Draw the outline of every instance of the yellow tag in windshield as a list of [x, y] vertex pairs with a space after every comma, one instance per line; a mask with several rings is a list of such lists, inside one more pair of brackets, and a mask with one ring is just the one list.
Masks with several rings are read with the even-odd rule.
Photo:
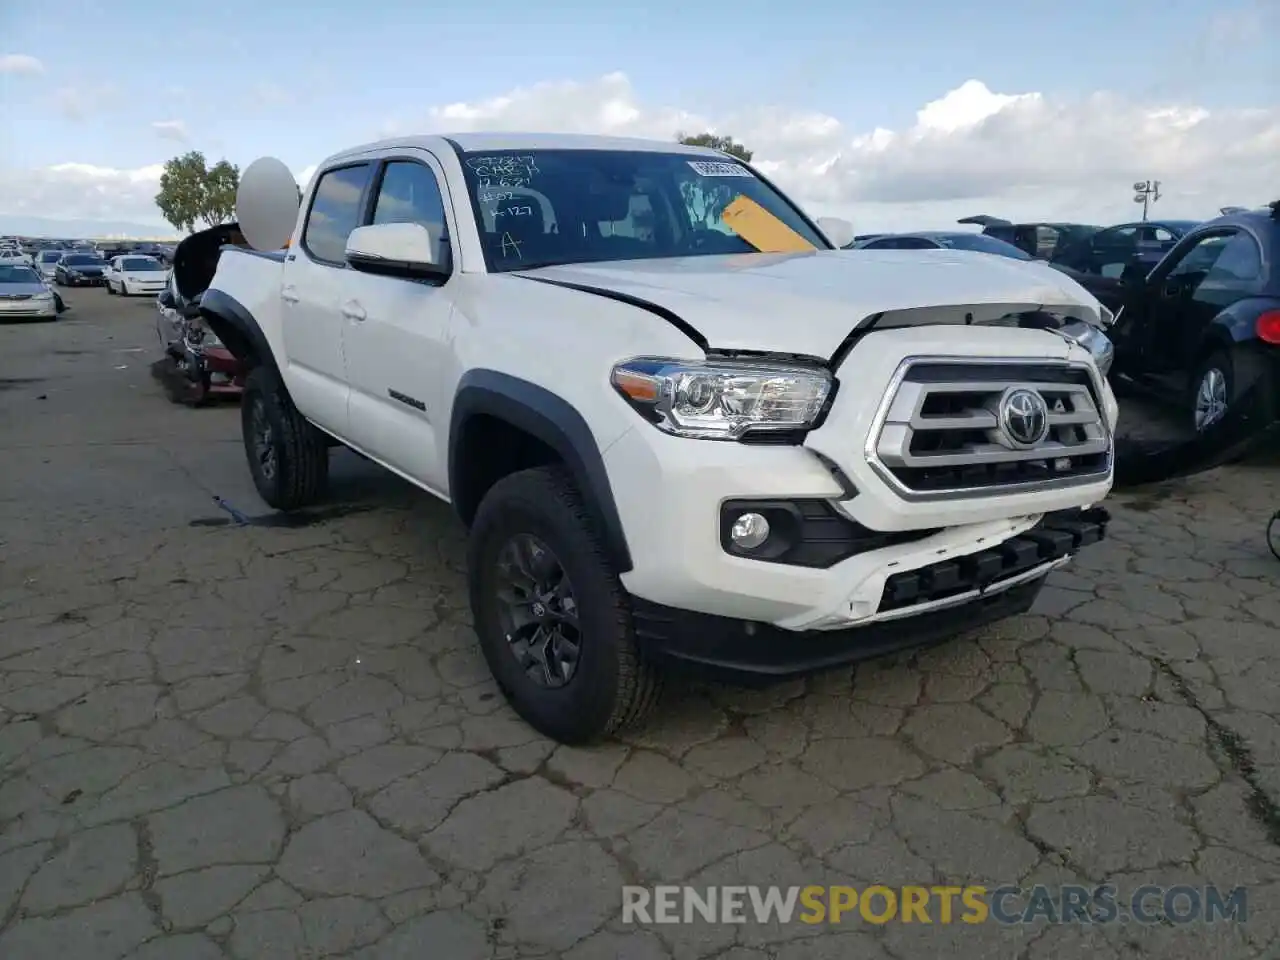
[[776, 253], [805, 252], [815, 250], [815, 246], [793, 230], [755, 201], [744, 195], [739, 195], [723, 212], [721, 219], [734, 233], [761, 252]]

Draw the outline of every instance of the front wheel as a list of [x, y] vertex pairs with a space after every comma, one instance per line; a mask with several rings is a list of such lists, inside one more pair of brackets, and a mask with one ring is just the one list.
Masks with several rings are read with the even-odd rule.
[[1230, 355], [1226, 351], [1218, 350], [1200, 364], [1192, 378], [1191, 387], [1191, 409], [1192, 425], [1197, 435], [1202, 435], [1217, 428], [1226, 418], [1234, 397], [1234, 379], [1233, 366]]
[[284, 511], [294, 510], [314, 503], [323, 497], [327, 487], [329, 462], [328, 447], [324, 434], [305, 419], [293, 404], [283, 382], [274, 370], [259, 365], [249, 375], [246, 381], [241, 406], [243, 442], [255, 486], [263, 500], [273, 508]]
[[642, 722], [660, 699], [661, 674], [642, 657], [635, 640], [627, 596], [603, 548], [592, 518], [568, 475], [557, 466], [525, 470], [506, 477], [492, 487], [479, 507], [471, 533], [468, 551], [470, 600], [483, 654], [499, 687], [518, 714], [539, 732], [567, 744], [586, 743]]
[[106, 291], [108, 295], [114, 295], [115, 291], [110, 281], [107, 281], [106, 286]]

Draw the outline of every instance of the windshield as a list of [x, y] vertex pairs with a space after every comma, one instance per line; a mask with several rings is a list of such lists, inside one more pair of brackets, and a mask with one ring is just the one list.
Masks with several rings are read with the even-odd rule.
[[56, 262], [64, 255], [59, 251], [42, 251], [39, 255], [39, 262], [45, 263]]
[[828, 243], [793, 205], [741, 163], [688, 154], [639, 151], [539, 150], [463, 153], [463, 168], [489, 271], [500, 272], [560, 264], [724, 254], [830, 249]]
[[106, 262], [97, 257], [86, 255], [69, 255], [62, 258], [61, 262], [65, 265], [74, 266], [104, 266]]
[[151, 272], [162, 271], [164, 268], [159, 262], [153, 259], [144, 257], [135, 257], [122, 259], [122, 269], [127, 271], [140, 272]]
[[15, 265], [0, 265], [0, 283], [42, 283], [39, 277], [31, 267]]
[[1018, 260], [1029, 260], [1034, 259], [1029, 254], [1012, 244], [996, 238], [979, 234], [951, 234], [934, 236], [933, 239], [940, 244], [950, 248], [976, 251], [1003, 256]]

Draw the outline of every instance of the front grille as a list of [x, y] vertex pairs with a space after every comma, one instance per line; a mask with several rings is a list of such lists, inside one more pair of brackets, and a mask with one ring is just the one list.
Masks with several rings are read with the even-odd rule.
[[[1106, 475], [1111, 465], [1112, 443], [1092, 376], [1085, 366], [1038, 361], [1011, 363], [965, 363], [918, 360], [905, 367], [874, 439], [874, 464], [908, 495], [920, 499], [1087, 482]], [[1002, 400], [1025, 389], [1043, 399], [1046, 413], [1043, 435], [1030, 444], [1020, 443], [1001, 413]]]
[[0, 295], [0, 300], [11, 301], [20, 301], [31, 300], [33, 295], [29, 294], [8, 294], [4, 295]]

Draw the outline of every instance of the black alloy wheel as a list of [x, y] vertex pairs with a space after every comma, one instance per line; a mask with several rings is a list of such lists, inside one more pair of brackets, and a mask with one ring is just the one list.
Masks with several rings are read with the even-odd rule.
[[495, 579], [495, 600], [508, 648], [523, 672], [538, 686], [549, 689], [558, 689], [570, 683], [576, 674], [581, 650], [581, 638], [577, 603], [572, 584], [561, 561], [545, 543], [533, 534], [520, 533], [507, 540], [497, 557], [498, 575]]
[[276, 447], [274, 433], [267, 414], [265, 399], [260, 395], [255, 395], [252, 399], [249, 414], [251, 429], [249, 439], [257, 467], [257, 471], [266, 482], [275, 483], [277, 473]]

